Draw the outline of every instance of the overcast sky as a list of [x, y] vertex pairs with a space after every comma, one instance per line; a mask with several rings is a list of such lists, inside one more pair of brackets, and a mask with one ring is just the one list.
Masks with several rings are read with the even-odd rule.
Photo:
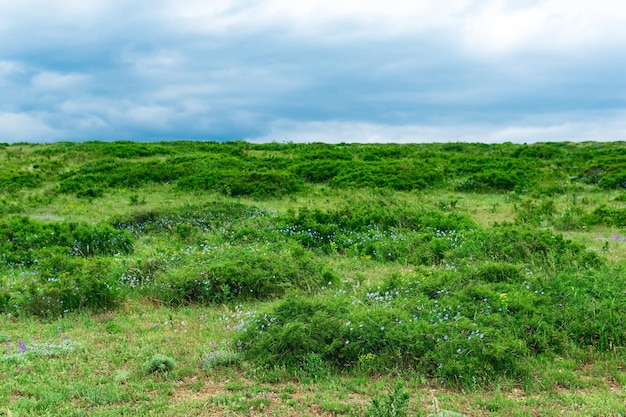
[[0, 142], [78, 140], [145, 140], [182, 139], [267, 141], [386, 142], [432, 142], [436, 141], [515, 142], [598, 140], [626, 140], [626, 2], [615, 0], [302, 0], [0, 0]]

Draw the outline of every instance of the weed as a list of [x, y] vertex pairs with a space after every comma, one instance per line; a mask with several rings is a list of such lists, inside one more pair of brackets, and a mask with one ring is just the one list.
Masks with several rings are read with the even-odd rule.
[[176, 362], [171, 358], [167, 356], [160, 354], [155, 354], [149, 359], [144, 363], [144, 369], [147, 374], [162, 373], [170, 372], [176, 368]]
[[408, 415], [409, 402], [411, 395], [404, 387], [403, 382], [398, 382], [389, 394], [372, 399], [371, 403], [365, 412], [364, 417], [404, 417]]

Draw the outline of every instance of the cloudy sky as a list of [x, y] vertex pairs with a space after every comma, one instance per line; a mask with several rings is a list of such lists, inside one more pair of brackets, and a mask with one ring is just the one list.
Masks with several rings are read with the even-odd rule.
[[562, 140], [626, 140], [626, 2], [615, 0], [305, 0], [0, 0], [0, 142], [78, 140], [145, 140], [182, 139], [271, 141], [398, 142], [470, 141], [475, 142], [528, 142]]

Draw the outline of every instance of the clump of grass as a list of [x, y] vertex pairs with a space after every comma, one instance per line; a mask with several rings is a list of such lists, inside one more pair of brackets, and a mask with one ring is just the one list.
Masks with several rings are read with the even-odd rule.
[[386, 395], [372, 399], [371, 403], [364, 415], [366, 417], [404, 417], [408, 415], [409, 401], [411, 396], [409, 391], [405, 390], [403, 382], [397, 382], [390, 393]]
[[171, 358], [167, 356], [160, 354], [155, 354], [148, 360], [144, 364], [144, 369], [147, 374], [164, 373], [172, 371], [176, 368], [176, 362]]
[[18, 362], [24, 359], [41, 357], [46, 358], [58, 358], [74, 352], [79, 345], [77, 342], [68, 340], [64, 337], [59, 343], [48, 342], [44, 343], [32, 341], [28, 343], [19, 338], [16, 345], [14, 348], [8, 339], [5, 343], [8, 351], [8, 355], [3, 355], [0, 359], [7, 362]]
[[213, 369], [235, 365], [240, 363], [242, 359], [241, 353], [228, 350], [216, 350], [215, 352], [209, 353], [200, 361], [200, 365], [203, 369], [208, 371]]
[[330, 371], [326, 363], [321, 355], [317, 353], [309, 353], [304, 356], [301, 367], [300, 368], [298, 374], [302, 380], [320, 381], [326, 379], [330, 376]]
[[114, 373], [113, 378], [114, 382], [118, 383], [119, 384], [124, 384], [129, 379], [130, 375], [130, 373], [126, 370], [121, 369], [123, 370], [116, 370]]

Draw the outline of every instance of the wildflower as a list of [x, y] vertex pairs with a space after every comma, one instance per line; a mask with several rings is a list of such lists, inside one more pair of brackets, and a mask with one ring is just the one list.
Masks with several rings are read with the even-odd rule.
[[346, 340], [345, 344], [347, 345], [351, 342], [349, 340]]
[[242, 344], [241, 340], [238, 340], [237, 345], [238, 350], [242, 350]]
[[21, 353], [25, 353], [27, 349], [26, 344], [20, 339], [18, 339], [18, 348], [20, 352]]
[[384, 331], [385, 330], [385, 326], [381, 326], [381, 331]]

